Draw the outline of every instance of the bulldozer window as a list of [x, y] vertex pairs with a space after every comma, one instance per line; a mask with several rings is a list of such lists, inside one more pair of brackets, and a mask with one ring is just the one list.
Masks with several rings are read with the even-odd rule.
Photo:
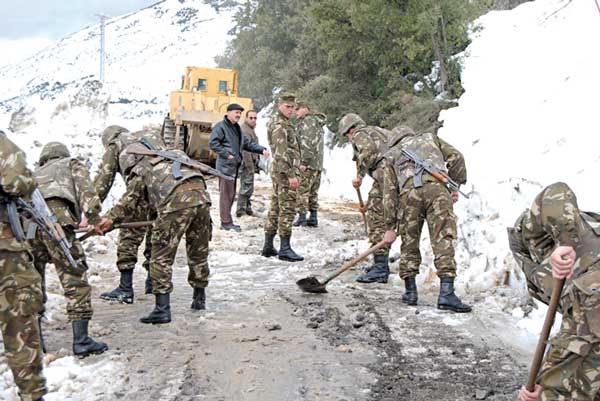
[[206, 90], [206, 79], [198, 79], [197, 90]]
[[219, 92], [227, 93], [227, 81], [219, 81]]

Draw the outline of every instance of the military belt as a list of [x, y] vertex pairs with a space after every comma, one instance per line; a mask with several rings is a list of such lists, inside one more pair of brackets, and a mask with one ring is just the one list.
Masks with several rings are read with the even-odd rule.
[[203, 189], [201, 183], [198, 181], [189, 181], [182, 184], [181, 184], [176, 187], [175, 192], [180, 193], [178, 192], [183, 192], [193, 190], [201, 190]]

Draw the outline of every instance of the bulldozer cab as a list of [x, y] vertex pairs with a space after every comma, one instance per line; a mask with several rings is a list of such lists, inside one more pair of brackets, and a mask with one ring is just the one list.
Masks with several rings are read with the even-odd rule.
[[209, 149], [209, 139], [212, 126], [223, 119], [228, 105], [232, 103], [238, 103], [246, 110], [253, 109], [252, 99], [238, 97], [238, 74], [236, 70], [217, 68], [193, 67], [187, 67], [185, 73], [182, 77], [181, 89], [171, 92], [169, 113], [164, 122], [161, 132], [168, 147], [183, 150], [191, 157], [204, 163], [214, 166], [217, 156]]

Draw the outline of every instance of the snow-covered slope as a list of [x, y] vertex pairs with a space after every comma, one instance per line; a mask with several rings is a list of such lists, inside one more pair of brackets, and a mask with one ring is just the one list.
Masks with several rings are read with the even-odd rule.
[[506, 282], [523, 292], [524, 285], [517, 280], [507, 244], [505, 227], [512, 225], [522, 210], [530, 205], [535, 195], [545, 186], [556, 181], [566, 181], [578, 194], [580, 206], [588, 210], [598, 210], [597, 200], [600, 192], [595, 184], [600, 158], [598, 151], [600, 139], [596, 134], [598, 106], [597, 98], [600, 87], [600, 58], [595, 41], [600, 35], [600, 15], [593, 1], [539, 0], [519, 6], [511, 11], [491, 12], [478, 20], [483, 29], [474, 35], [473, 42], [466, 51], [462, 78], [465, 90], [457, 108], [444, 111], [441, 117], [445, 123], [439, 134], [462, 151], [468, 163], [469, 183], [467, 190], [474, 191], [470, 200], [461, 200], [456, 206], [461, 225], [459, 232], [460, 245], [461, 281], [474, 290], [492, 289], [497, 282]]
[[134, 131], [149, 123], [160, 124], [167, 109], [169, 92], [180, 87], [182, 73], [188, 65], [213, 66], [215, 56], [223, 51], [232, 25], [232, 10], [216, 11], [201, 0], [165, 0], [143, 10], [108, 20], [106, 26], [106, 83], [104, 87], [97, 85], [99, 66], [100, 28], [96, 25], [79, 31], [19, 63], [0, 67], [2, 81], [0, 95], [0, 126], [8, 127], [13, 113], [20, 110], [10, 129], [16, 132], [17, 141], [36, 157], [38, 152], [32, 146], [34, 139], [44, 142], [46, 138], [67, 137], [68, 142], [98, 145], [95, 135], [107, 124], [119, 123]]

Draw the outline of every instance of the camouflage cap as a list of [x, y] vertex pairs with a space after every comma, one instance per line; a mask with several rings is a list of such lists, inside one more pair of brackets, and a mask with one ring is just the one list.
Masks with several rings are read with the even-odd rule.
[[416, 135], [415, 131], [411, 128], [405, 125], [400, 125], [392, 129], [390, 138], [388, 142], [389, 149], [398, 143], [404, 138], [408, 136], [414, 136]]
[[303, 100], [302, 101], [298, 101], [296, 102], [296, 106], [298, 109], [303, 108], [311, 109], [310, 108], [309, 103]]
[[111, 125], [104, 130], [102, 134], [102, 142], [104, 147], [107, 147], [112, 140], [118, 135], [124, 132], [129, 132], [129, 130], [121, 126], [115, 125]]
[[360, 116], [354, 113], [348, 113], [342, 117], [338, 125], [338, 132], [339, 136], [343, 136], [352, 128], [360, 124], [365, 125], [365, 123]]
[[284, 103], [290, 105], [296, 105], [296, 98], [295, 94], [288, 92], [282, 92], [279, 94], [279, 98], [278, 103]]
[[59, 142], [48, 142], [42, 149], [39, 160], [39, 166], [44, 165], [48, 161], [52, 159], [63, 158], [71, 156], [67, 146]]

